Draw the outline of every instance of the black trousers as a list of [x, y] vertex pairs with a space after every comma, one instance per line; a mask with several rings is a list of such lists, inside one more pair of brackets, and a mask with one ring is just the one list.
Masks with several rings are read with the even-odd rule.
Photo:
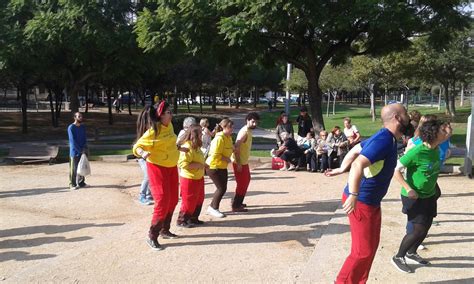
[[77, 174], [78, 163], [79, 163], [81, 157], [79, 156], [73, 156], [75, 157], [70, 157], [70, 164], [69, 162], [70, 170], [69, 177], [70, 181], [69, 185], [72, 186], [81, 186], [85, 185], [85, 177]]
[[215, 185], [216, 186], [216, 190], [213, 196], [212, 202], [211, 203], [211, 207], [215, 209], [219, 209], [220, 203], [227, 189], [228, 173], [228, 169], [207, 169], [206, 172], [207, 174], [211, 179]]

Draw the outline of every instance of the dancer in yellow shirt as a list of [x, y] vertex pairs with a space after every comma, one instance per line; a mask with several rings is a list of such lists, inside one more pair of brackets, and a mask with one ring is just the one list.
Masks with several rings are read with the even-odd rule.
[[251, 112], [246, 117], [246, 125], [242, 127], [238, 133], [235, 145], [235, 151], [232, 157], [234, 174], [236, 182], [236, 186], [235, 195], [232, 202], [232, 212], [247, 212], [246, 206], [243, 202], [250, 182], [251, 177], [248, 162], [252, 144], [252, 130], [255, 129], [260, 118], [257, 112]]
[[183, 137], [183, 147], [190, 150], [187, 152], [181, 152], [178, 163], [178, 167], [182, 170], [180, 172], [181, 206], [177, 223], [178, 226], [189, 228], [196, 225], [205, 223], [198, 219], [204, 199], [204, 173], [205, 165], [203, 152], [201, 151], [202, 141], [202, 131], [200, 126], [193, 125], [188, 128]]
[[223, 213], [219, 211], [219, 206], [223, 196], [227, 190], [228, 172], [227, 168], [231, 160], [230, 158], [233, 152], [232, 136], [233, 128], [233, 122], [229, 119], [223, 119], [217, 127], [217, 133], [214, 139], [212, 140], [208, 157], [206, 163], [209, 167], [206, 172], [216, 186], [216, 190], [211, 203], [207, 210], [207, 214], [217, 218], [222, 218], [226, 216]]

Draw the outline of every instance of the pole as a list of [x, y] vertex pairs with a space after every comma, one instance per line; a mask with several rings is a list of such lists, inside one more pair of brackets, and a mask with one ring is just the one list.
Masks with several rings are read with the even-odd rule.
[[287, 82], [286, 95], [285, 107], [285, 111], [289, 116], [290, 112], [290, 98], [289, 83], [291, 71], [291, 65], [289, 62], [287, 65], [287, 74], [286, 78]]

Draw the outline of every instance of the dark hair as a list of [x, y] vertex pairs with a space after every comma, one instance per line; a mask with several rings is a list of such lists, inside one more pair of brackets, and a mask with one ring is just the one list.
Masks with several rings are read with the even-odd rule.
[[419, 122], [421, 118], [421, 114], [420, 112], [416, 110], [412, 110], [411, 112], [410, 110], [409, 116], [411, 120], [417, 122], [415, 123], [419, 123]]
[[331, 131], [332, 134], [335, 135], [335, 133], [337, 130], [341, 130], [342, 129], [338, 126], [334, 126], [332, 130]]
[[139, 114], [137, 118], [136, 125], [136, 140], [138, 140], [152, 125], [150, 117], [150, 111], [151, 107], [149, 106], [145, 106], [145, 107]]
[[[150, 118], [152, 126], [155, 132], [155, 137], [158, 135], [160, 122], [160, 116], [158, 116], [157, 111], [161, 102], [159, 102], [150, 107]], [[169, 109], [169, 104], [166, 102], [164, 102], [163, 112]]]
[[186, 131], [184, 136], [183, 141], [189, 141], [191, 142], [191, 146], [193, 149], [197, 149], [201, 147], [202, 145], [202, 139], [199, 138], [199, 133], [202, 133], [202, 129], [200, 126], [196, 125], [191, 125]]
[[431, 120], [423, 123], [419, 128], [419, 132], [421, 140], [424, 142], [430, 143], [430, 144], [436, 140], [439, 132], [443, 124], [444, 123], [438, 120]]
[[260, 117], [258, 113], [254, 112], [249, 112], [251, 113], [248, 113], [246, 117], [246, 121], [253, 120], [251, 119], [258, 121], [260, 120]]

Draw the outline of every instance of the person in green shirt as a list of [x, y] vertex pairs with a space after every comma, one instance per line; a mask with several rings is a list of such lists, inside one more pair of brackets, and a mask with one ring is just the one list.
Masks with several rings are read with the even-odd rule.
[[[392, 262], [398, 270], [407, 273], [412, 273], [413, 271], [406, 263], [422, 265], [427, 265], [430, 263], [418, 255], [416, 251], [418, 247], [426, 237], [433, 220], [437, 213], [437, 208], [436, 185], [441, 166], [438, 145], [444, 141], [449, 134], [445, 130], [443, 123], [437, 120], [425, 122], [419, 129], [421, 139], [423, 143], [416, 146], [399, 159], [394, 175], [402, 186], [401, 197], [403, 206], [402, 212], [407, 215], [408, 222], [413, 223], [413, 231], [407, 233], [404, 237], [400, 245], [398, 253], [392, 257]], [[407, 172], [405, 179], [402, 174], [403, 169]]]

